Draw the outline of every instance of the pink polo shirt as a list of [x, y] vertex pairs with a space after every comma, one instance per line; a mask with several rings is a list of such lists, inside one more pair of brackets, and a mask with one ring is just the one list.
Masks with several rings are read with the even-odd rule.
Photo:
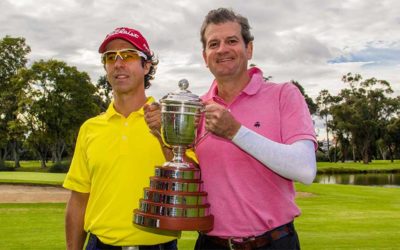
[[[196, 154], [198, 158], [204, 183], [204, 189], [208, 194], [208, 200], [211, 205], [211, 212], [215, 217], [214, 229], [207, 234], [222, 237], [243, 237], [262, 234], [267, 231], [292, 221], [295, 217], [300, 215], [300, 211], [295, 203], [295, 192], [293, 182], [278, 175], [228, 140], [221, 138], [210, 133], [203, 138], [196, 147]], [[276, 142], [287, 144], [306, 139], [316, 142], [314, 128], [308, 108], [303, 97], [297, 87], [290, 83], [278, 84], [263, 81], [262, 71], [257, 68], [251, 68], [248, 72], [251, 78], [250, 82], [242, 92], [229, 105], [217, 96], [217, 85], [214, 80], [210, 90], [201, 98], [205, 101], [210, 99], [230, 109], [233, 116], [244, 126]], [[203, 121], [198, 130], [198, 138], [205, 133]]]

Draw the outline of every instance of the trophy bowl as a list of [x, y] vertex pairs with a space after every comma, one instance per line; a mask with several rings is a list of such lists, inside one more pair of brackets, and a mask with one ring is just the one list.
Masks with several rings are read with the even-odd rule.
[[164, 144], [173, 148], [174, 154], [174, 158], [171, 162], [180, 163], [184, 162], [182, 158], [185, 150], [194, 145], [196, 137], [196, 126], [195, 121], [201, 114], [203, 107], [201, 100], [198, 96], [193, 94], [187, 89], [189, 84], [186, 79], [182, 79], [178, 84], [180, 89], [165, 96], [160, 100], [161, 106], [161, 134]]
[[195, 139], [195, 133], [196, 129], [195, 124], [195, 120], [196, 116], [199, 116], [199, 111], [202, 106], [196, 105], [190, 105], [182, 103], [173, 102], [170, 100], [166, 100], [161, 104], [162, 116], [162, 122], [161, 133], [164, 143], [169, 146], [175, 145], [176, 146], [184, 146], [188, 147], [194, 143]]
[[200, 169], [195, 166], [191, 163], [183, 161], [186, 149], [194, 146], [196, 139], [196, 119], [200, 116], [203, 105], [200, 98], [187, 90], [189, 84], [185, 78], [179, 82], [179, 90], [168, 94], [160, 100], [161, 106], [161, 136], [164, 144], [172, 148], [174, 156], [171, 162], [165, 162], [163, 166], [156, 166], [155, 171], [155, 176], [150, 177], [150, 186], [144, 189], [144, 196], [139, 202], [139, 208], [134, 210], [133, 223], [141, 226], [166, 230], [208, 231], [212, 230], [214, 217], [210, 212], [210, 204], [207, 203], [207, 193], [202, 191], [202, 183]]

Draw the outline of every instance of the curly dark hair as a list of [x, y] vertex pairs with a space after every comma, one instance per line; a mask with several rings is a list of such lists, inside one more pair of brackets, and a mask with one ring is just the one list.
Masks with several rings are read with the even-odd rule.
[[154, 76], [156, 72], [157, 66], [159, 62], [158, 58], [155, 56], [153, 52], [150, 53], [152, 54], [147, 54], [145, 55], [149, 58], [146, 60], [142, 58], [142, 64], [143, 68], [146, 62], [150, 62], [151, 63], [149, 72], [144, 76], [144, 88], [147, 89], [151, 86], [150, 80], [153, 80], [155, 76]]
[[203, 51], [206, 48], [205, 31], [209, 24], [219, 24], [229, 22], [237, 22], [241, 27], [241, 34], [247, 47], [248, 43], [254, 40], [254, 36], [251, 34], [250, 30], [251, 28], [249, 24], [248, 19], [240, 15], [235, 13], [232, 9], [223, 8], [219, 8], [209, 11], [204, 20], [200, 30], [201, 40], [203, 47]]

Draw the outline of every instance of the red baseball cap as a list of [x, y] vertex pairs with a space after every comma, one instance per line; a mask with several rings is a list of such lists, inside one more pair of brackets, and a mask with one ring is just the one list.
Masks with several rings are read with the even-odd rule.
[[138, 31], [134, 29], [124, 27], [121, 27], [117, 28], [112, 32], [107, 35], [102, 43], [99, 48], [99, 53], [104, 53], [107, 45], [109, 42], [115, 39], [121, 39], [125, 40], [129, 42], [133, 45], [139, 50], [143, 52], [148, 55], [150, 55], [151, 54], [149, 46], [146, 40], [142, 34]]

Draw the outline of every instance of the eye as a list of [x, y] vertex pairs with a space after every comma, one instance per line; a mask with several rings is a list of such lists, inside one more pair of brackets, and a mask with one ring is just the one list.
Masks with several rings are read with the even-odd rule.
[[218, 45], [219, 44], [215, 41], [213, 41], [208, 44], [208, 48], [212, 49], [217, 47]]
[[104, 58], [105, 62], [114, 61], [116, 57], [116, 53], [112, 52], [113, 53], [109, 53], [105, 54]]
[[235, 39], [231, 38], [233, 39], [230, 39], [226, 42], [230, 45], [235, 45], [238, 41], [239, 40]]
[[121, 54], [123, 58], [123, 60], [129, 60], [138, 59], [139, 57], [139, 56], [136, 52], [130, 51], [125, 51], [127, 52], [122, 52]]

